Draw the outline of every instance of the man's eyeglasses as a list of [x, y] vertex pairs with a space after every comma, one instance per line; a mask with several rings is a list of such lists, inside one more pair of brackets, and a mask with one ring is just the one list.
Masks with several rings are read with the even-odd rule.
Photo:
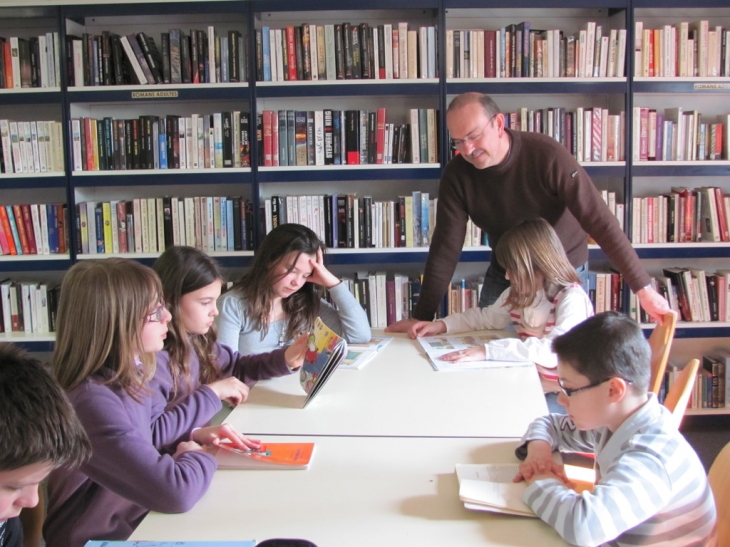
[[155, 310], [146, 317], [147, 322], [161, 322], [162, 319], [167, 311], [166, 305], [162, 302]]
[[562, 392], [567, 396], [565, 397], [570, 397], [575, 394], [597, 387], [606, 382], [612, 378], [608, 378], [603, 380], [591, 383], [585, 386], [577, 388], [567, 388], [563, 386], [562, 380], [558, 379], [558, 383]]
[[450, 143], [453, 148], [457, 149], [461, 149], [467, 144], [472, 143], [480, 139], [487, 127], [491, 124], [494, 119], [496, 115], [490, 118], [480, 132], [476, 135], [468, 136], [462, 139], [450, 139]]

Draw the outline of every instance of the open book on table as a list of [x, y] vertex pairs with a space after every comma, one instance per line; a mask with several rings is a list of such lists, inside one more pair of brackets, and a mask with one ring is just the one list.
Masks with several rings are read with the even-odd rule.
[[374, 358], [377, 353], [391, 341], [392, 337], [377, 336], [372, 338], [368, 343], [360, 344], [349, 344], [347, 353], [342, 363], [339, 368], [347, 370], [354, 370], [363, 368], [369, 362]]
[[311, 461], [315, 445], [311, 443], [270, 443], [266, 442], [259, 450], [242, 450], [233, 448], [224, 444], [220, 444], [215, 455], [218, 462], [219, 469], [306, 469]]
[[507, 367], [531, 365], [531, 363], [518, 361], [503, 361], [493, 360], [471, 361], [456, 363], [442, 360], [441, 355], [485, 344], [490, 341], [504, 338], [508, 336], [502, 331], [493, 332], [489, 331], [482, 331], [477, 333], [454, 334], [450, 335], [446, 334], [421, 338], [417, 339], [430, 361], [433, 368], [437, 371], [468, 370], [473, 369]]
[[347, 344], [345, 340], [326, 326], [318, 316], [315, 321], [314, 329], [309, 336], [304, 363], [300, 371], [300, 383], [307, 395], [301, 408], [306, 407], [309, 403], [319, 392], [343, 360], [347, 352]]
[[519, 470], [518, 464], [456, 464], [455, 469], [459, 484], [459, 496], [467, 509], [495, 512], [520, 516], [537, 517], [534, 513], [522, 500], [522, 496], [527, 487], [525, 481], [517, 483], [511, 482]]

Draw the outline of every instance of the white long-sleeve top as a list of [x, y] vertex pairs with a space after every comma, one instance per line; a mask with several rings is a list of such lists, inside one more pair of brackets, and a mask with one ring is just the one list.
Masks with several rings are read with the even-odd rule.
[[490, 360], [515, 361], [530, 361], [547, 368], [556, 368], [558, 359], [551, 349], [552, 340], [558, 336], [563, 334], [593, 314], [593, 308], [588, 296], [579, 284], [572, 284], [561, 289], [551, 299], [542, 289], [537, 295], [532, 305], [522, 309], [515, 309], [504, 305], [510, 289], [505, 290], [494, 304], [484, 308], [474, 308], [441, 319], [446, 325], [448, 333], [453, 333], [506, 328], [509, 324], [513, 324], [520, 338], [508, 338], [491, 341], [485, 344], [486, 358]]

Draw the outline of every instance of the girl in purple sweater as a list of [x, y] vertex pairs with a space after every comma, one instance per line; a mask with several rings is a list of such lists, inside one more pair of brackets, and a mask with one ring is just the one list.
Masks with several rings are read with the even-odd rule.
[[50, 475], [48, 487], [48, 511], [44, 527], [44, 536], [48, 547], [83, 547], [88, 540], [125, 540], [150, 510], [171, 513], [188, 511], [207, 490], [217, 464], [204, 444], [216, 442], [222, 435], [239, 448], [254, 447], [257, 443], [218, 427], [199, 429], [190, 434], [193, 425], [186, 423], [184, 414], [161, 422], [152, 419], [164, 412], [148, 383], [155, 371], [155, 352], [161, 350], [168, 331], [169, 313], [162, 302], [162, 286], [152, 270], [132, 260], [111, 258], [77, 263], [67, 273], [62, 284], [53, 371], [61, 386], [65, 389], [91, 441], [93, 457], [76, 471], [57, 470]]
[[223, 274], [217, 262], [199, 249], [185, 246], [174, 246], [168, 248], [154, 263], [153, 268], [161, 279], [166, 304], [172, 316], [163, 352], [158, 353], [158, 365], [153, 384], [154, 388], [164, 396], [169, 411], [159, 418], [165, 420], [179, 412], [191, 413], [191, 407], [198, 411], [193, 420], [196, 425], [205, 425], [221, 408], [221, 400], [236, 405], [244, 402], [248, 394], [248, 386], [259, 380], [288, 374], [302, 365], [306, 347], [306, 334], [290, 346], [268, 353], [244, 356], [217, 342], [217, 338], [213, 323], [218, 313], [216, 302], [221, 293]]

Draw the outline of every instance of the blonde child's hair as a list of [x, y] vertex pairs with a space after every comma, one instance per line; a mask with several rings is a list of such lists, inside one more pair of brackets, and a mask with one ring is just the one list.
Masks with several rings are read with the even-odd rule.
[[[147, 318], [162, 299], [162, 288], [159, 279], [152, 269], [132, 260], [120, 258], [78, 262], [67, 273], [62, 283], [57, 318], [56, 344], [53, 361], [54, 374], [62, 387], [68, 390], [75, 388], [90, 376], [105, 384], [116, 383], [135, 399], [156, 370], [154, 354], [142, 352], [141, 333]], [[140, 366], [135, 361], [135, 355], [141, 362]]]
[[[580, 283], [580, 279], [574, 267], [568, 259], [562, 244], [553, 228], [546, 220], [540, 218], [526, 220], [508, 230], [500, 239], [495, 250], [501, 264], [509, 276], [510, 288], [505, 304], [513, 308], [522, 309], [532, 305], [539, 290], [544, 290], [553, 285], [564, 287], [574, 283]], [[545, 278], [541, 285], [535, 275], [539, 273]]]

